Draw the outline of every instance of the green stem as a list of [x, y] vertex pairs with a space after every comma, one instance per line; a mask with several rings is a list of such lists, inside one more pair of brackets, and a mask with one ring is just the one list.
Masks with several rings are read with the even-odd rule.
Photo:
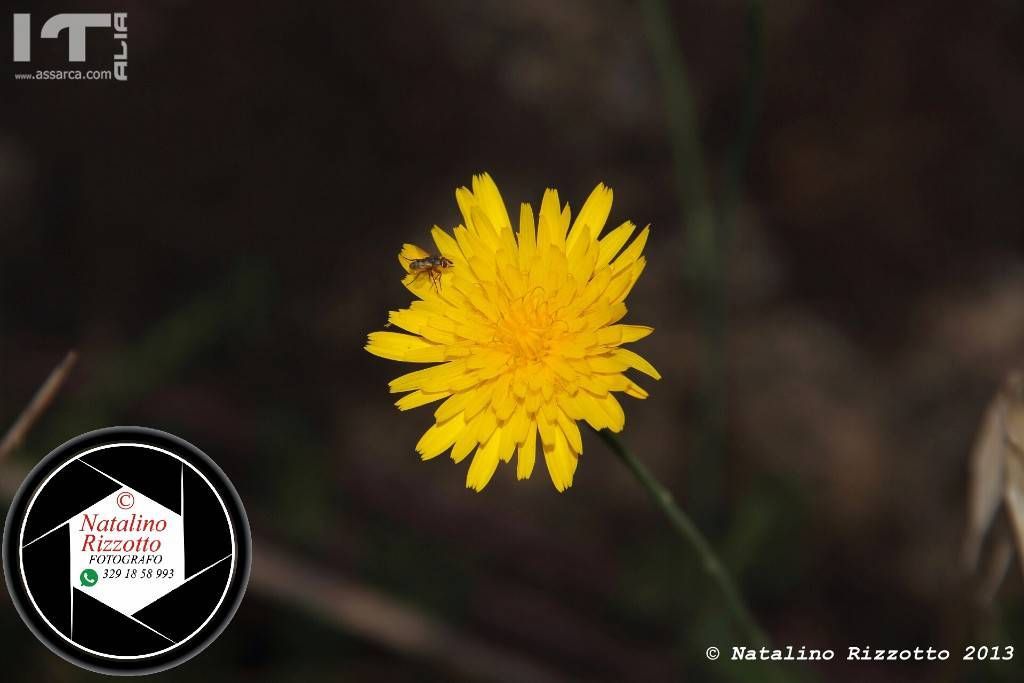
[[684, 213], [692, 231], [702, 227], [713, 231], [712, 208], [708, 196], [695, 102], [685, 64], [672, 27], [671, 14], [666, 0], [645, 0], [642, 8], [656, 66], [661, 81], [666, 110], [670, 144], [674, 161], [675, 180]]
[[693, 522], [676, 503], [672, 495], [640, 461], [636, 459], [609, 430], [600, 430], [598, 435], [625, 465], [641, 484], [681, 538], [694, 549], [701, 561], [701, 567], [722, 593], [728, 610], [750, 640], [759, 646], [767, 645], [769, 641], [747, 607], [737, 587], [710, 544]]
[[746, 23], [747, 51], [746, 59], [747, 67], [739, 119], [735, 138], [728, 152], [726, 171], [723, 183], [722, 199], [719, 211], [723, 245], [727, 250], [731, 241], [736, 211], [742, 191], [743, 181], [753, 142], [757, 122], [760, 116], [764, 75], [764, 9], [761, 0], [748, 0]]
[[709, 192], [701, 142], [698, 113], [683, 54], [673, 27], [672, 14], [667, 0], [644, 0], [642, 7], [655, 65], [661, 82], [673, 160], [674, 182], [686, 228], [683, 267], [684, 282], [692, 294], [701, 326], [700, 361], [698, 365], [697, 400], [698, 426], [694, 433], [694, 481], [700, 481], [700, 487], [690, 492], [695, 511], [704, 518], [713, 512], [721, 477], [720, 467], [725, 441], [724, 433], [726, 398], [725, 363], [725, 308], [723, 251], [714, 208]]
[[721, 201], [716, 205], [712, 198], [703, 157], [698, 113], [682, 50], [673, 26], [671, 9], [667, 0], [643, 0], [642, 9], [664, 97], [675, 182], [686, 227], [683, 279], [693, 296], [702, 333], [697, 388], [697, 428], [694, 433], [693, 481], [700, 484], [690, 491], [692, 509], [700, 519], [716, 519], [718, 494], [722, 487], [721, 464], [726, 449], [727, 373], [727, 261], [749, 154], [761, 108], [761, 92], [763, 88], [764, 12], [762, 0], [747, 0], [746, 27], [747, 46], [746, 73], [735, 138], [728, 150], [721, 186]]

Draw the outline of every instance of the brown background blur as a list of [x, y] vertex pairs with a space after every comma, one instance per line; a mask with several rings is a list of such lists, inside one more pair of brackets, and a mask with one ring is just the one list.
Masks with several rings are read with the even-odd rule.
[[[763, 98], [734, 236], [722, 271], [728, 298], [724, 438], [714, 458], [700, 458], [702, 328], [696, 299], [683, 274], [688, 228], [674, 184], [664, 93], [639, 4], [606, 1], [307, 3], [206, 3], [180, 0], [117, 5], [39, 2], [26, 9], [40, 18], [63, 11], [129, 11], [129, 82], [14, 82], [10, 61], [0, 82], [0, 429], [11, 421], [69, 347], [82, 355], [71, 382], [14, 460], [24, 468], [76, 433], [113, 424], [141, 424], [171, 431], [199, 445], [229, 472], [247, 505], [255, 534], [329, 574], [357, 582], [565, 678], [609, 681], [744, 680], [746, 665], [704, 661], [704, 647], [740, 644], [697, 565], [619, 463], [589, 434], [573, 488], [559, 496], [540, 465], [525, 484], [505, 465], [482, 495], [464, 489], [465, 463], [419, 462], [412, 446], [431, 420], [429, 408], [399, 415], [385, 384], [405, 369], [362, 351], [366, 333], [382, 327], [388, 310], [409, 304], [394, 255], [403, 241], [426, 242], [429, 227], [459, 222], [452, 190], [485, 169], [494, 175], [510, 207], [556, 186], [575, 211], [599, 180], [616, 190], [611, 220], [654, 224], [647, 271], [631, 295], [629, 321], [657, 328], [638, 348], [664, 374], [646, 402], [627, 400], [625, 441], [675, 493], [713, 539], [775, 643], [824, 648], [946, 646], [958, 661], [961, 643], [1014, 644], [1024, 635], [1020, 572], [1015, 566], [992, 611], [966, 611], [959, 565], [967, 456], [982, 413], [1006, 371], [1024, 364], [1024, 4], [1014, 0], [961, 3], [860, 1], [768, 3]], [[160, 680], [465, 680], [443, 659], [422, 660], [251, 591], [227, 633], [205, 653]], [[745, 66], [744, 2], [673, 3], [673, 27], [692, 79], [711, 189], [716, 192], [738, 123]], [[1020, 663], [834, 664], [794, 668], [798, 680], [851, 681], [1022, 680]], [[12, 680], [94, 681], [38, 645], [5, 598], [0, 599], [0, 652]]]

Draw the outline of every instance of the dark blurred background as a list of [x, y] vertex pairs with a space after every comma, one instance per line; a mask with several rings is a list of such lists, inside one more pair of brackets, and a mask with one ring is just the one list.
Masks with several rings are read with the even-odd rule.
[[[1005, 373], [1024, 362], [1024, 6], [1016, 0], [968, 2], [771, 2], [764, 12], [764, 82], [732, 238], [716, 267], [729, 321], [716, 347], [724, 360], [722, 400], [710, 417], [702, 393], [707, 341], [698, 292], [686, 283], [687, 207], [676, 188], [666, 91], [640, 3], [566, 0], [325, 3], [123, 2], [117, 7], [68, 1], [17, 8], [40, 18], [65, 11], [129, 12], [129, 82], [15, 82], [11, 61], [0, 84], [0, 429], [12, 422], [51, 368], [73, 347], [81, 358], [62, 394], [8, 466], [27, 468], [61, 442], [87, 429], [140, 423], [173, 432], [201, 446], [230, 474], [247, 506], [255, 536], [320, 574], [375, 593], [470, 640], [428, 656], [253, 589], [227, 632], [205, 653], [159, 680], [455, 680], [516, 678], [498, 666], [485, 675], [460, 665], [474, 647], [495, 648], [558, 679], [615, 681], [750, 680], [753, 665], [705, 661], [704, 648], [739, 644], [714, 589], [623, 467], [589, 433], [573, 488], [559, 496], [540, 465], [527, 483], [505, 465], [482, 495], [464, 489], [465, 469], [441, 458], [423, 464], [412, 449], [433, 411], [398, 414], [386, 382], [406, 369], [365, 353], [364, 336], [409, 302], [394, 255], [403, 241], [426, 243], [429, 226], [459, 223], [452, 190], [483, 170], [492, 173], [511, 207], [556, 186], [575, 211], [598, 181], [615, 188], [612, 222], [653, 223], [648, 269], [631, 296], [628, 322], [653, 325], [657, 333], [636, 346], [665, 375], [645, 402], [626, 400], [626, 441], [709, 533], [774, 642], [845, 650], [849, 646], [953, 648], [947, 664], [834, 663], [791, 668], [797, 681], [1021, 681], [1020, 662], [959, 663], [961, 644], [1015, 644], [1024, 634], [1020, 570], [1015, 566], [991, 610], [968, 611], [959, 561], [968, 456], [982, 413]], [[710, 194], [717, 196], [742, 113], [747, 47], [746, 2], [671, 3], [671, 23], [693, 90]], [[5, 595], [0, 600], [0, 652], [14, 680], [96, 680], [53, 656], [25, 629]], [[41, 61], [61, 62], [62, 42], [38, 49]], [[701, 438], [717, 422], [721, 439]]]

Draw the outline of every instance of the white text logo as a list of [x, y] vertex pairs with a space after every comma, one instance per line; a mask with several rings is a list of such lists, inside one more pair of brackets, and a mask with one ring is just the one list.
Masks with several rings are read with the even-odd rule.
[[[88, 29], [113, 29], [116, 43], [118, 47], [113, 56], [113, 79], [120, 81], [127, 81], [127, 12], [113, 13], [62, 13], [49, 18], [41, 27], [39, 37], [43, 39], [57, 39], [63, 31], [67, 34], [67, 57], [69, 63], [86, 62]], [[13, 51], [14, 61], [20, 63], [30, 62], [32, 53], [32, 16], [28, 13], [14, 13], [13, 18]], [[17, 78], [25, 74], [16, 74]], [[76, 78], [69, 74], [67, 78]]]

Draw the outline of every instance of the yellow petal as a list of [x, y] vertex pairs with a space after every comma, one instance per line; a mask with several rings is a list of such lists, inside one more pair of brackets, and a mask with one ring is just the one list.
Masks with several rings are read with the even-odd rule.
[[582, 418], [594, 429], [598, 431], [610, 425], [610, 418], [598, 402], [595, 396], [586, 391], [580, 391], [575, 398], [575, 402], [580, 408], [582, 414]]
[[575, 396], [568, 393], [560, 393], [557, 398], [559, 406], [566, 416], [573, 420], [579, 420], [584, 419], [585, 407], [581, 402], [579, 396], [579, 391]]
[[503, 462], [509, 463], [516, 448], [516, 442], [511, 433], [507, 428], [501, 428], [501, 441], [499, 449], [499, 459]]
[[451, 277], [451, 273], [445, 273], [440, 276], [440, 281], [434, 280], [426, 270], [407, 274], [401, 281], [405, 288], [421, 299], [441, 302], [446, 301], [444, 294], [447, 288], [446, 286]]
[[484, 348], [466, 360], [467, 367], [475, 369], [486, 368], [497, 366], [505, 366], [509, 359], [509, 355], [507, 351], [498, 349]]
[[431, 403], [442, 399], [449, 396], [449, 392], [428, 393], [418, 390], [404, 396], [395, 403], [398, 408], [403, 411]]
[[422, 248], [414, 244], [408, 243], [404, 243], [398, 256], [398, 260], [400, 264], [407, 273], [412, 272], [409, 265], [412, 261], [428, 257], [430, 254]]
[[455, 261], [463, 260], [464, 257], [458, 244], [454, 238], [438, 226], [434, 226], [431, 231], [432, 236], [440, 254]]
[[558, 417], [557, 415], [558, 424], [565, 436], [573, 452], [578, 454], [582, 452], [582, 440], [580, 431], [575, 422], [569, 419], [562, 411], [558, 411]]
[[488, 173], [483, 173], [473, 178], [473, 193], [492, 224], [497, 230], [502, 231], [506, 228], [511, 228], [509, 217], [503, 200], [496, 184]]
[[576, 244], [569, 248], [568, 259], [568, 272], [575, 282], [582, 283], [589, 281], [597, 261], [598, 248], [592, 240], [586, 239], [578, 239]]
[[641, 399], [646, 399], [649, 395], [649, 393], [641, 387], [630, 380], [629, 381], [629, 386], [623, 391], [628, 395], [634, 398]]
[[590, 370], [595, 373], [600, 373], [613, 374], [622, 372], [630, 367], [628, 363], [615, 357], [612, 353], [606, 353], [599, 355], [587, 356], [586, 362]]
[[650, 231], [649, 226], [647, 226], [641, 232], [619, 255], [611, 264], [614, 271], [619, 272], [630, 265], [639, 258], [646, 244]]
[[570, 381], [574, 379], [577, 373], [564, 359], [554, 355], [550, 355], [544, 358], [544, 363], [556, 374], [562, 378]]
[[661, 375], [647, 360], [630, 350], [623, 348], [616, 348], [612, 353], [612, 357], [617, 361], [637, 370], [657, 380], [661, 380]]
[[436, 457], [453, 445], [461, 432], [465, 428], [465, 424], [461, 416], [457, 416], [443, 423], [436, 423], [427, 430], [416, 445], [416, 449], [420, 454], [422, 459], [426, 460]]
[[500, 456], [499, 452], [501, 441], [501, 430], [495, 430], [484, 445], [478, 448], [467, 473], [466, 486], [479, 492], [484, 488], [491, 479], [497, 467]]
[[465, 417], [469, 419], [473, 418], [481, 412], [490, 402], [494, 390], [495, 382], [491, 381], [479, 384], [469, 392], [469, 396], [464, 405]]
[[598, 343], [606, 346], [617, 346], [621, 344], [633, 342], [644, 338], [653, 332], [653, 327], [634, 325], [623, 325], [613, 325], [600, 329], [597, 333], [596, 337]]
[[599, 255], [597, 262], [598, 267], [606, 265], [615, 257], [635, 230], [635, 225], [631, 222], [627, 221], [622, 224], [610, 232], [603, 238], [599, 242], [600, 246]]
[[603, 229], [609, 215], [613, 201], [613, 191], [602, 183], [597, 185], [583, 205], [575, 221], [566, 241], [566, 248], [571, 251], [575, 243], [582, 238], [588, 241], [594, 241]]
[[559, 492], [563, 492], [572, 485], [577, 462], [577, 457], [570, 450], [565, 436], [560, 429], [554, 429], [555, 437], [553, 444], [544, 443], [544, 456], [550, 476], [555, 487]]
[[[472, 210], [478, 203], [477, 199], [469, 189], [465, 187], [456, 188], [455, 194], [456, 200], [463, 218], [465, 228], [471, 231], [475, 231], [472, 220]], [[456, 229], [456, 235], [458, 238], [458, 232]]]
[[459, 434], [453, 447], [451, 453], [451, 458], [454, 462], [459, 463], [477, 446], [479, 442], [476, 435], [476, 428], [479, 420], [479, 416], [466, 422], [466, 426]]
[[613, 278], [604, 294], [605, 299], [614, 303], [623, 301], [636, 283], [643, 271], [646, 265], [646, 259], [641, 256], [629, 267], [623, 270], [620, 274]]
[[521, 480], [529, 478], [532, 473], [535, 464], [537, 432], [537, 427], [536, 423], [530, 422], [527, 436], [518, 450], [517, 469], [517, 479]]
[[562, 225], [562, 218], [557, 190], [549, 189], [544, 192], [538, 219], [537, 242], [538, 249], [549, 246], [554, 246], [563, 251], [565, 246], [565, 231]]
[[446, 360], [445, 347], [428, 342], [421, 337], [395, 332], [373, 332], [368, 335], [368, 342], [365, 348], [370, 353], [384, 358], [409, 362], [441, 362]]
[[400, 393], [417, 389], [422, 389], [429, 392], [437, 392], [446, 390], [454, 386], [455, 381], [465, 377], [466, 365], [464, 361], [457, 360], [430, 367], [403, 375], [391, 381], [389, 385], [391, 393]]
[[492, 411], [488, 410], [484, 410], [477, 418], [475, 427], [477, 431], [477, 440], [480, 444], [486, 442], [490, 437], [498, 428], [496, 417]]
[[538, 411], [542, 397], [539, 391], [531, 391], [525, 399], [524, 403], [526, 411], [529, 415], [533, 415]]
[[456, 393], [452, 395], [435, 410], [434, 417], [439, 422], [444, 422], [458, 414], [462, 413], [465, 406], [470, 399], [474, 394], [473, 390]]
[[627, 310], [625, 305], [621, 302], [613, 304], [600, 304], [600, 302], [593, 306], [591, 311], [584, 316], [582, 320], [585, 329], [597, 329], [610, 324], [622, 318], [625, 314]]
[[389, 324], [423, 337], [427, 341], [448, 346], [456, 344], [459, 339], [450, 328], [454, 327], [455, 323], [440, 315], [432, 314], [422, 310], [403, 309], [389, 312]]
[[530, 266], [534, 256], [536, 240], [534, 218], [531, 206], [527, 203], [521, 204], [519, 229], [518, 236], [519, 258], [519, 264], [521, 269], [525, 270]]
[[508, 420], [519, 403], [509, 389], [512, 377], [510, 373], [503, 373], [495, 382], [494, 393], [492, 397], [492, 408], [499, 420], [504, 421]]
[[536, 418], [537, 425], [542, 444], [546, 447], [555, 445], [555, 434], [556, 428], [546, 416], [542, 412], [538, 412]]
[[472, 207], [471, 211], [473, 219], [473, 223], [476, 229], [476, 235], [487, 248], [487, 254], [492, 257], [501, 245], [498, 229], [492, 222], [487, 214], [480, 205]]
[[610, 421], [607, 427], [614, 432], [618, 432], [623, 429], [625, 422], [625, 417], [623, 409], [613, 394], [609, 393], [603, 397], [598, 399], [598, 403], [609, 417]]
[[596, 301], [600, 298], [610, 282], [612, 278], [612, 273], [611, 268], [603, 267], [596, 271], [591, 279], [584, 288], [582, 292], [572, 304], [572, 309], [575, 314], [586, 310]]
[[466, 227], [462, 226], [458, 226], [453, 228], [452, 232], [462, 254], [465, 259], [472, 257], [474, 253], [469, 237], [470, 233]]
[[507, 422], [507, 429], [516, 443], [523, 443], [529, 430], [529, 423], [524, 406], [519, 404]]

